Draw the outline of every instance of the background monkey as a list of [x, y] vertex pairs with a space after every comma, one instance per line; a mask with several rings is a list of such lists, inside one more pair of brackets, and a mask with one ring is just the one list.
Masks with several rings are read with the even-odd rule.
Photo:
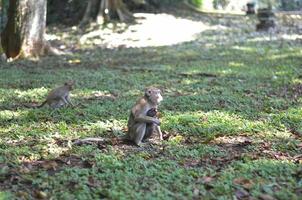
[[153, 87], [148, 87], [150, 88], [146, 88], [144, 96], [139, 99], [133, 107], [130, 114], [128, 122], [128, 138], [132, 141], [137, 145], [140, 146], [140, 144], [151, 136], [155, 129], [158, 133], [161, 141], [163, 140], [162, 133], [160, 129], [160, 123], [159, 119], [155, 117], [157, 113], [157, 108], [159, 104], [163, 99], [161, 95], [161, 91], [157, 88]]
[[75, 83], [74, 81], [67, 81], [69, 82], [65, 82], [63, 86], [58, 87], [50, 91], [47, 96], [46, 99], [41, 105], [37, 106], [37, 108], [40, 108], [47, 104], [52, 108], [54, 109], [59, 108], [65, 105], [69, 105], [67, 104], [74, 106], [71, 101], [70, 98], [70, 91], [73, 90], [73, 87]]

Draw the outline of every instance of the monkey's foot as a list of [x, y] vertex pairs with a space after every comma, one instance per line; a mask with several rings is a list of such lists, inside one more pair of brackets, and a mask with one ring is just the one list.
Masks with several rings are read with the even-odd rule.
[[148, 139], [144, 139], [143, 138], [142, 143], [146, 143], [151, 141]]

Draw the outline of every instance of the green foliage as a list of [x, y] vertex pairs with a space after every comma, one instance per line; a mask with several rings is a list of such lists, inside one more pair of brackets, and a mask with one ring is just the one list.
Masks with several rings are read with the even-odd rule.
[[13, 198], [13, 194], [12, 194], [9, 192], [0, 191], [0, 200], [8, 200]]
[[189, 2], [195, 6], [197, 7], [201, 7], [202, 5], [203, 0], [190, 0]]

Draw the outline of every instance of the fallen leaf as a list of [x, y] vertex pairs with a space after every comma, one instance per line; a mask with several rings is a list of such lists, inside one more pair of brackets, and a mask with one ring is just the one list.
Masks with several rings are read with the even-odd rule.
[[213, 177], [205, 176], [207, 177], [203, 177], [201, 181], [203, 182], [201, 183], [207, 184], [213, 181], [215, 179]]
[[83, 167], [86, 168], [91, 168], [95, 166], [95, 163], [91, 161], [88, 160], [84, 160], [83, 163]]
[[237, 199], [241, 200], [239, 199], [244, 199], [248, 197], [249, 195], [249, 194], [246, 190], [242, 189], [238, 189], [237, 191], [236, 189], [235, 195], [237, 198]]
[[110, 141], [111, 146], [112, 145], [116, 145], [120, 143], [120, 142], [119, 138], [111, 138]]
[[18, 191], [16, 194], [17, 196], [23, 199], [28, 199], [29, 195], [29, 194], [23, 191]]
[[68, 63], [71, 64], [77, 64], [81, 63], [81, 60], [77, 59], [72, 59], [74, 60], [68, 60]]
[[233, 182], [235, 184], [240, 185], [246, 189], [248, 189], [248, 190], [252, 188], [254, 184], [251, 180], [241, 177], [234, 179]]
[[87, 185], [93, 187], [98, 187], [99, 186], [99, 182], [98, 181], [93, 178], [95, 177], [89, 176]]
[[266, 194], [260, 194], [259, 197], [259, 199], [264, 200], [277, 200], [275, 198], [270, 195]]
[[53, 161], [45, 161], [47, 162], [43, 162], [41, 165], [44, 169], [49, 170], [56, 170], [56, 169], [58, 166], [57, 162]]
[[68, 165], [70, 165], [71, 164], [71, 160], [69, 160], [65, 163]]
[[41, 191], [35, 191], [35, 196], [39, 199], [46, 199], [47, 198], [47, 194], [45, 192]]
[[199, 196], [200, 190], [196, 188], [195, 188], [193, 192], [194, 196]]
[[24, 166], [22, 166], [21, 168], [20, 166], [19, 172], [25, 174], [30, 173], [30, 169]]
[[204, 184], [205, 188], [208, 189], [208, 190], [213, 188], [212, 181], [213, 183], [214, 178], [213, 177], [205, 176], [206, 177], [202, 177], [200, 182]]

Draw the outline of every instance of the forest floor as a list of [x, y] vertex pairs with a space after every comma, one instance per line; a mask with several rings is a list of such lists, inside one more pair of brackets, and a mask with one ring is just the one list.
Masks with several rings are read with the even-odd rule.
[[[155, 14], [137, 14], [138, 23], [128, 26], [121, 24], [111, 24], [101, 30], [94, 24], [82, 31], [76, 27], [49, 27], [48, 35], [54, 45], [67, 53], [60, 56], [51, 56], [33, 60], [24, 60], [0, 64], [0, 199], [160, 199], [286, 199], [299, 200], [302, 195], [302, 73], [301, 62], [302, 58], [301, 41], [298, 34], [286, 31], [275, 33], [255, 33], [255, 19], [244, 16], [212, 16], [182, 12]], [[129, 110], [146, 86], [156, 86], [162, 89], [164, 100], [159, 107], [165, 141], [159, 142], [156, 136], [142, 147], [119, 143], [116, 138], [125, 134]], [[70, 79], [76, 80], [76, 87], [72, 94], [73, 102], [78, 105], [74, 108], [68, 107], [52, 112], [49, 108], [35, 109], [25, 108], [25, 104], [42, 102], [48, 90]], [[74, 145], [71, 141], [87, 137], [98, 137], [109, 138], [109, 142], [92, 145]]]

